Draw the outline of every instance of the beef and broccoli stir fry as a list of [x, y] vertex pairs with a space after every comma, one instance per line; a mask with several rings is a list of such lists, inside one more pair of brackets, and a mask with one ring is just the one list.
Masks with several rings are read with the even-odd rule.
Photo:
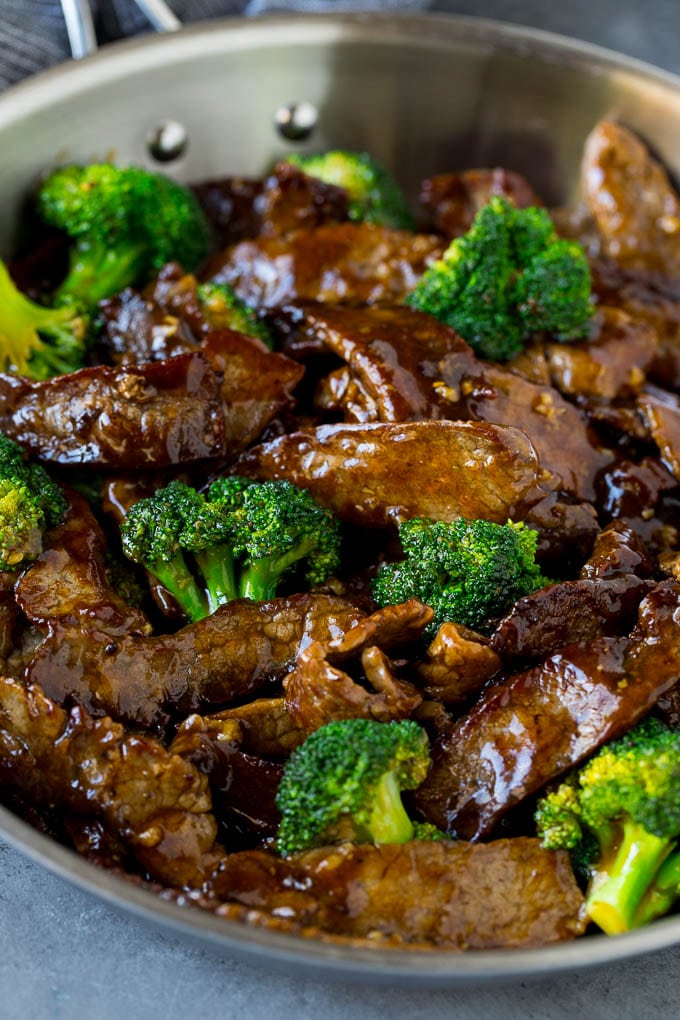
[[368, 156], [339, 151], [282, 161], [262, 179], [223, 178], [188, 188], [137, 168], [67, 166], [47, 174], [35, 193], [27, 239], [0, 275], [0, 781], [4, 803], [95, 863], [193, 909], [308, 937], [378, 946], [463, 949], [544, 945], [598, 930], [619, 934], [674, 910], [680, 899], [680, 200], [663, 168], [626, 126], [602, 121], [585, 142], [581, 208], [549, 211], [526, 179], [502, 168], [443, 173], [424, 181], [418, 210], [410, 210], [387, 169]]

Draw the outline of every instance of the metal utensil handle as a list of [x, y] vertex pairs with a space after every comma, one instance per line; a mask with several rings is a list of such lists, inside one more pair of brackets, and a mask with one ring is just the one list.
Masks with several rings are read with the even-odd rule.
[[88, 0], [61, 0], [61, 4], [73, 59], [79, 59], [96, 50], [97, 42], [92, 14]]
[[[61, 0], [61, 4], [73, 59], [79, 59], [97, 50], [97, 40], [92, 13], [88, 0]], [[181, 22], [164, 0], [135, 0], [136, 4], [157, 32], [175, 32], [183, 26]]]
[[182, 27], [182, 23], [170, 8], [164, 0], [135, 0], [136, 4], [146, 17], [155, 30], [162, 32], [169, 32], [176, 31]]

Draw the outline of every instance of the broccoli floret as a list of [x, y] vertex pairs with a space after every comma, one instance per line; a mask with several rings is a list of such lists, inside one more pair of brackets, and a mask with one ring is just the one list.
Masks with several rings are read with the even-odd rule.
[[461, 624], [481, 632], [491, 631], [494, 620], [508, 611], [517, 599], [548, 584], [535, 561], [537, 534], [520, 523], [498, 524], [483, 520], [460, 518], [447, 522], [418, 518], [401, 523], [399, 537], [406, 558], [402, 561], [382, 565], [372, 583], [373, 598], [382, 607], [415, 598], [432, 608], [435, 616], [424, 632], [426, 637], [433, 638], [442, 622], [449, 621]]
[[186, 536], [191, 533], [202, 510], [204, 501], [194, 489], [183, 483], [175, 481], [151, 496], [140, 500], [131, 507], [121, 526], [122, 547], [125, 555], [145, 568], [171, 593], [189, 618], [195, 621], [208, 615], [206, 599], [195, 579], [185, 558]]
[[349, 216], [351, 220], [362, 221], [392, 228], [409, 230], [413, 229], [413, 221], [399, 186], [381, 162], [364, 153], [336, 150], [316, 155], [290, 155], [286, 161], [298, 167], [306, 174], [346, 190], [349, 198]]
[[198, 202], [190, 190], [164, 176], [135, 167], [120, 168], [109, 164], [92, 164], [85, 166], [64, 166], [49, 175], [37, 191], [37, 206], [39, 213], [47, 223], [66, 232], [73, 242], [69, 271], [57, 291], [57, 298], [72, 298], [85, 308], [94, 308], [99, 301], [131, 285], [143, 282], [154, 271], [173, 259], [180, 261], [189, 270], [196, 268], [209, 252], [210, 229]]
[[35, 381], [74, 371], [83, 366], [85, 351], [85, 341], [88, 325], [87, 317], [79, 313], [72, 303], [52, 308], [39, 305], [29, 299], [16, 287], [4, 263], [0, 260], [0, 371], [20, 374]]
[[402, 804], [401, 790], [415, 789], [425, 779], [429, 766], [429, 751], [426, 733], [417, 723], [410, 721], [384, 723], [363, 719], [352, 719], [330, 723], [313, 732], [301, 746], [294, 751], [286, 765], [275, 801], [282, 816], [277, 838], [277, 851], [284, 856], [315, 847], [345, 840], [381, 843], [404, 843], [414, 838], [414, 825]]
[[228, 284], [210, 283], [198, 285], [197, 294], [204, 317], [214, 330], [230, 329], [261, 340], [268, 348], [273, 349], [275, 344], [272, 335], [264, 322], [258, 319], [253, 309], [240, 299], [234, 290]]
[[49, 476], [42, 466], [28, 462], [21, 447], [0, 432], [0, 571], [15, 571], [33, 561], [42, 551], [42, 539], [44, 531], [62, 522], [67, 505], [66, 500], [60, 488]]
[[560, 342], [583, 339], [588, 335], [592, 314], [590, 269], [584, 250], [577, 242], [558, 239], [547, 210], [534, 207], [518, 209], [506, 199], [495, 195], [477, 214], [468, 233], [454, 240], [441, 259], [429, 266], [414, 289], [406, 298], [407, 304], [431, 315], [452, 327], [484, 358], [506, 361], [518, 354], [531, 334], [544, 331]]
[[124, 553], [155, 576], [173, 595], [191, 620], [199, 620], [227, 602], [240, 597], [260, 600], [272, 598], [283, 575], [299, 561], [305, 561], [307, 581], [321, 584], [338, 565], [339, 525], [331, 513], [317, 504], [308, 493], [286, 482], [256, 482], [235, 476], [214, 481], [204, 496], [188, 485], [176, 481], [133, 505], [120, 529]]
[[306, 580], [311, 584], [322, 584], [339, 565], [339, 525], [331, 511], [319, 505], [308, 492], [285, 481], [273, 481], [247, 487], [244, 493], [241, 514], [240, 548], [242, 559], [240, 589], [243, 596], [255, 599], [265, 599], [273, 597], [280, 579], [295, 564], [304, 560]]
[[680, 895], [680, 732], [651, 717], [619, 739], [608, 744], [540, 801], [535, 814], [538, 833], [545, 848], [569, 850], [579, 870], [587, 874], [586, 908], [589, 916], [606, 934], [617, 934], [634, 928], [667, 912]]

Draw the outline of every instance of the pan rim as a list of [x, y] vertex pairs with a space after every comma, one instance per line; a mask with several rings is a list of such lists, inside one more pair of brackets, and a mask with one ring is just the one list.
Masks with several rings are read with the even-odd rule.
[[[118, 909], [222, 951], [281, 967], [290, 966], [339, 980], [448, 987], [546, 978], [573, 970], [616, 962], [680, 943], [680, 916], [670, 917], [616, 938], [595, 935], [556, 945], [531, 949], [455, 951], [407, 949], [370, 949], [363, 946], [336, 945], [221, 918], [207, 912], [180, 906], [99, 868], [20, 819], [4, 806], [0, 806], [0, 837], [51, 872]], [[496, 51], [527, 53], [541, 60], [588, 66], [591, 72], [619, 71], [675, 93], [680, 104], [680, 76], [604, 47], [550, 32], [485, 18], [437, 13], [416, 14], [378, 12], [367, 14], [294, 14], [219, 19], [197, 23], [172, 34], [140, 37], [111, 44], [78, 62], [69, 61], [9, 88], [0, 97], [0, 133], [25, 116], [82, 91], [84, 83], [101, 84], [119, 79], [129, 68], [139, 74], [181, 59], [190, 60], [201, 54], [247, 49], [266, 33], [273, 47], [356, 40], [372, 44], [388, 44], [399, 39], [413, 45], [479, 44]]]

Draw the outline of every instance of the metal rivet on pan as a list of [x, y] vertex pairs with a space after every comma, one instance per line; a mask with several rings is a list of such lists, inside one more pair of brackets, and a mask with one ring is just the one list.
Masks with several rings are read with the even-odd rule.
[[158, 125], [150, 135], [148, 141], [148, 150], [152, 158], [159, 162], [166, 163], [177, 159], [183, 155], [188, 145], [188, 135], [185, 126], [176, 121], [168, 120]]
[[285, 138], [292, 141], [303, 141], [310, 137], [318, 121], [318, 111], [314, 105], [306, 101], [284, 104], [276, 110], [274, 121], [280, 134]]

